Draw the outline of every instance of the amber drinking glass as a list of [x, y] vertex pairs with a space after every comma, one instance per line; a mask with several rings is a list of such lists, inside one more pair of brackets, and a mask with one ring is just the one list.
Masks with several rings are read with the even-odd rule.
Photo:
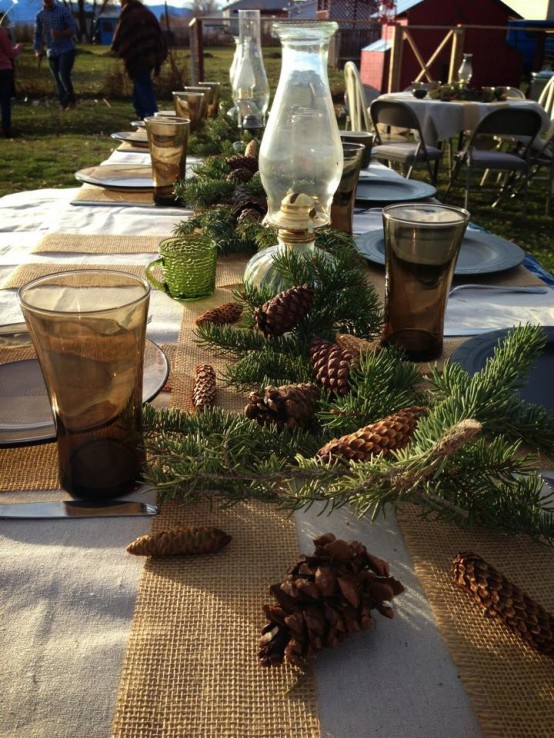
[[343, 170], [341, 179], [334, 195], [331, 207], [331, 228], [347, 233], [352, 233], [353, 210], [355, 202], [359, 175], [365, 150], [364, 144], [343, 142]]
[[151, 158], [154, 189], [154, 204], [162, 206], [175, 206], [177, 202], [174, 193], [174, 184], [185, 177], [186, 159], [189, 129], [189, 120], [182, 118], [174, 117], [153, 116], [145, 119], [145, 124]]
[[207, 107], [207, 97], [206, 92], [182, 90], [172, 92], [174, 102], [175, 110], [178, 117], [189, 119], [191, 132], [197, 130], [205, 120]]
[[470, 214], [464, 209], [432, 203], [408, 203], [384, 207], [383, 214], [386, 260], [385, 313], [383, 342], [403, 349], [411, 360], [424, 361], [438, 358], [442, 354], [445, 310], [453, 274]]
[[98, 501], [117, 497], [131, 492], [139, 482], [145, 461], [142, 427], [142, 389], [145, 336], [150, 289], [147, 282], [127, 273], [108, 270], [81, 270], [72, 272], [55, 273], [28, 283], [19, 290], [21, 306], [41, 367], [55, 420], [60, 484], [72, 497]]

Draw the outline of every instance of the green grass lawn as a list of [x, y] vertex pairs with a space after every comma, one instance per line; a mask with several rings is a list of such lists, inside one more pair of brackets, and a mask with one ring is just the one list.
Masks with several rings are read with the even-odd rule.
[[[134, 117], [131, 101], [131, 87], [123, 72], [120, 62], [110, 56], [105, 46], [80, 46], [73, 77], [79, 103], [76, 110], [64, 112], [59, 110], [46, 62], [39, 69], [33, 53], [28, 45], [17, 62], [16, 77], [18, 94], [12, 110], [12, 123], [18, 135], [12, 140], [0, 140], [0, 196], [14, 192], [47, 187], [69, 187], [77, 185], [73, 173], [83, 167], [95, 165], [106, 158], [118, 145], [109, 135], [115, 131], [130, 130], [130, 122]], [[532, 183], [527, 218], [523, 218], [521, 203], [511, 200], [497, 209], [491, 209], [492, 193], [473, 190], [470, 206], [472, 220], [496, 234], [514, 241], [531, 254], [535, 255], [546, 268], [554, 273], [554, 252], [553, 217], [545, 214], [546, 180], [538, 180]], [[165, 65], [157, 87], [158, 106], [172, 107], [171, 89], [178, 89], [190, 81], [189, 69], [190, 61], [188, 49], [172, 50], [172, 63]], [[205, 79], [222, 81], [224, 99], [231, 100], [228, 73], [234, 47], [209, 48], [205, 52]], [[277, 86], [280, 69], [280, 49], [273, 48], [263, 55], [272, 94]], [[343, 73], [339, 70], [329, 70], [331, 89], [339, 111], [343, 90]], [[463, 205], [463, 189], [456, 186], [449, 197], [450, 204]], [[439, 199], [447, 185], [447, 173], [444, 165], [439, 181]], [[423, 172], [414, 175], [425, 178]]]

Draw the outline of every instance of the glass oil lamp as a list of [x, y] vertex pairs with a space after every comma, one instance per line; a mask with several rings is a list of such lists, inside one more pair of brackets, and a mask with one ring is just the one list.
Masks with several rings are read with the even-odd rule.
[[273, 27], [282, 44], [282, 66], [279, 82], [261, 144], [259, 156], [259, 168], [262, 183], [268, 198], [268, 214], [265, 222], [274, 224], [285, 196], [290, 192], [303, 193], [313, 199], [316, 212], [314, 223], [315, 228], [329, 224], [332, 199], [342, 176], [343, 162], [342, 146], [328, 79], [327, 66], [329, 42], [339, 25], [333, 22], [283, 23], [278, 21]]
[[461, 64], [458, 70], [458, 79], [464, 86], [468, 86], [470, 82], [473, 75], [472, 58], [472, 54], [466, 53], [468, 54], [463, 54], [463, 59]]
[[232, 95], [234, 104], [237, 110], [239, 128], [250, 129], [260, 129], [264, 127], [269, 100], [269, 86], [263, 60], [260, 36], [260, 10], [239, 10], [239, 30], [240, 38], [238, 56], [232, 80]]

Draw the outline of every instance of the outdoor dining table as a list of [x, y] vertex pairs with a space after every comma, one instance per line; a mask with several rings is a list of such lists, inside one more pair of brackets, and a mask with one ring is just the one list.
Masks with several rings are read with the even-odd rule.
[[[552, 680], [551, 663], [495, 630], [450, 582], [444, 568], [459, 549], [481, 544], [482, 555], [508, 547], [510, 556], [523, 556], [531, 544], [424, 520], [407, 510], [399, 520], [392, 512], [372, 522], [342, 507], [330, 514], [317, 505], [291, 515], [272, 507], [248, 501], [225, 511], [202, 503], [190, 508], [171, 502], [163, 505], [159, 517], [74, 520], [0, 520], [1, 643], [2, 647], [0, 734], [12, 738], [108, 738], [313, 738], [476, 738], [482, 735], [546, 735], [515, 723], [513, 732], [495, 733], [501, 709], [489, 696], [526, 661]], [[88, 186], [17, 193], [0, 199], [0, 307], [3, 324], [21, 321], [15, 290], [24, 282], [42, 273], [95, 266], [140, 272], [156, 256], [157, 244], [191, 213], [181, 208], [155, 208], [131, 192], [125, 202]], [[300, 552], [311, 553], [313, 538], [325, 532], [361, 541], [370, 552], [386, 560], [407, 590], [394, 602], [395, 617], [391, 622], [377, 615], [375, 627], [318, 656], [314, 668], [301, 675], [288, 666], [266, 670], [257, 663], [257, 646], [270, 584], [279, 581]], [[242, 275], [247, 258], [239, 255], [219, 259], [216, 294], [206, 301], [183, 305], [153, 290], [147, 335], [167, 353], [171, 367], [168, 386], [158, 403], [189, 410], [193, 366], [199, 361], [220, 361], [193, 344], [193, 319], [207, 307], [229, 300]], [[30, 446], [0, 448], [0, 503], [64, 498], [57, 485], [54, 442]], [[140, 535], [176, 524], [217, 525], [234, 536], [228, 547], [217, 556], [147, 562], [126, 552], [126, 545]], [[532, 703], [540, 721], [552, 706], [552, 687], [532, 683], [519, 699]], [[353, 224], [359, 233], [378, 226], [378, 213], [358, 210]], [[0, 347], [0, 364], [29, 357], [31, 350]], [[542, 283], [521, 265], [507, 277], [515, 284]], [[147, 155], [115, 151], [109, 162], [148, 162]], [[384, 271], [373, 264], [367, 274], [382, 293]], [[228, 408], [239, 411], [245, 399], [223, 391]], [[485, 663], [493, 664], [498, 680], [488, 692]], [[500, 704], [519, 710], [511, 695], [500, 696]], [[543, 550], [528, 557], [530, 570], [544, 554]], [[476, 649], [484, 650], [482, 663], [469, 658]], [[143, 494], [154, 502], [154, 490]], [[449, 352], [463, 339], [450, 342]]]
[[461, 132], [471, 132], [486, 115], [493, 110], [514, 107], [537, 110], [543, 118], [543, 131], [550, 125], [550, 118], [542, 106], [536, 101], [521, 99], [510, 99], [505, 101], [491, 102], [485, 102], [465, 100], [443, 100], [426, 97], [422, 99], [415, 98], [411, 92], [395, 92], [379, 96], [377, 100], [386, 100], [399, 101], [408, 105], [417, 116], [425, 143], [429, 145], [433, 145], [458, 137]]

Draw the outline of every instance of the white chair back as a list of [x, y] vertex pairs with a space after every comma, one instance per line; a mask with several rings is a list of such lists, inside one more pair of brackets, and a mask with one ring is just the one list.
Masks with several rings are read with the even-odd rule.
[[353, 62], [347, 61], [344, 67], [345, 89], [345, 94], [348, 107], [348, 126], [350, 130], [363, 130], [368, 131], [372, 130], [368, 109], [365, 98], [365, 94], [357, 66]]
[[539, 98], [538, 102], [545, 110], [552, 120], [554, 120], [554, 74], [545, 86]]

